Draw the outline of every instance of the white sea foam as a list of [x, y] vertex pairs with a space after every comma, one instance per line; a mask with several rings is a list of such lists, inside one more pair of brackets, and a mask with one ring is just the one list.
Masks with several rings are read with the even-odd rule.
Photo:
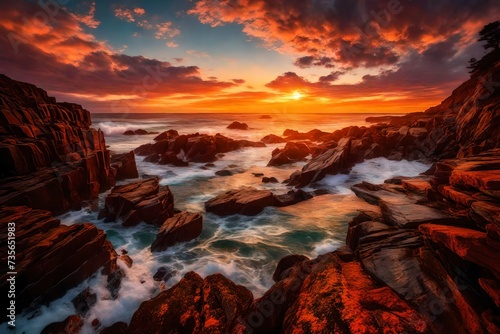
[[349, 175], [331, 175], [318, 182], [319, 186], [323, 186], [337, 193], [344, 194], [351, 194], [350, 187], [355, 184], [364, 181], [375, 184], [379, 184], [384, 182], [384, 180], [397, 176], [406, 176], [410, 177], [417, 176], [429, 169], [429, 165], [416, 161], [409, 161], [405, 160], [399, 161], [394, 161], [383, 158], [375, 158], [363, 162], [354, 166]]

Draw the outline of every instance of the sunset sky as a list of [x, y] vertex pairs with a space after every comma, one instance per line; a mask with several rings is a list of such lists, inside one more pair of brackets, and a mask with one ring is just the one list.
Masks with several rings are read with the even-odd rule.
[[397, 112], [423, 111], [451, 94], [451, 90], [467, 78], [467, 60], [473, 57], [480, 58], [485, 52], [477, 42], [477, 32], [487, 23], [500, 18], [499, 0], [288, 0], [196, 0], [142, 1], [21, 0], [0, 2], [0, 72], [14, 79], [34, 83], [62, 101], [76, 102], [93, 112], [251, 112], [264, 113], [289, 112]]

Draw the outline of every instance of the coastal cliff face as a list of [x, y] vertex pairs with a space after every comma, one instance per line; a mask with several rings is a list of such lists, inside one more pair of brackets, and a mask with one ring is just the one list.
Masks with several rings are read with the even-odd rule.
[[[5, 250], [12, 245], [7, 238], [14, 225], [16, 260], [16, 311], [20, 312], [29, 307], [47, 303], [64, 295], [67, 290], [76, 286], [98, 272], [108, 276], [110, 295], [115, 295], [120, 286], [121, 271], [116, 262], [118, 256], [103, 231], [88, 223], [66, 226], [52, 216], [74, 209], [79, 209], [84, 201], [96, 199], [99, 193], [108, 189], [118, 179], [138, 176], [133, 152], [115, 157], [110, 165], [110, 154], [106, 147], [103, 132], [91, 128], [90, 113], [79, 105], [68, 103], [58, 103], [43, 90], [31, 84], [15, 81], [0, 74], [0, 246]], [[3, 273], [0, 288], [3, 295], [7, 295], [9, 286], [7, 273]], [[1, 256], [3, 263], [7, 263], [7, 250]]]
[[68, 103], [58, 103], [43, 90], [33, 85], [12, 80], [4, 75], [0, 75], [0, 156], [2, 162], [0, 168], [0, 205], [25, 205], [37, 209], [46, 209], [57, 215], [72, 209], [79, 209], [83, 201], [97, 198], [98, 193], [110, 187], [110, 159], [109, 152], [106, 148], [104, 136], [101, 131], [90, 128], [91, 122], [90, 113], [79, 105]]

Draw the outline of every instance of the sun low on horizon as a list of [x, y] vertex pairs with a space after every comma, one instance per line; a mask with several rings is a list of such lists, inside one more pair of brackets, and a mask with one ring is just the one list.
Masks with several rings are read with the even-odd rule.
[[456, 4], [448, 0], [434, 1], [313, 1], [279, 2], [268, 0], [247, 1], [243, 0], [216, 1], [212, 0], [154, 2], [133, 0], [122, 2], [107, 0], [97, 2], [56, 0], [38, 1], [22, 1], [0, 3], [0, 72], [17, 80], [34, 83], [61, 101], [77, 102], [93, 113], [281, 113], [285, 110], [290, 113], [404, 113], [424, 110], [437, 104], [450, 94], [452, 89], [468, 78], [467, 62], [471, 57], [480, 58], [485, 52], [477, 42], [480, 28], [499, 17], [500, 7], [492, 0], [480, 2], [466, 1]]

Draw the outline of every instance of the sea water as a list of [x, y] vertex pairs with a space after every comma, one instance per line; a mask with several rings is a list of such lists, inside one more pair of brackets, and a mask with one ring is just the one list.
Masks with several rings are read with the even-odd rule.
[[[133, 260], [132, 268], [127, 268], [123, 262], [118, 262], [126, 273], [117, 299], [110, 298], [106, 285], [106, 277], [96, 274], [52, 303], [24, 313], [17, 318], [17, 333], [38, 333], [48, 324], [62, 320], [76, 312], [71, 300], [87, 286], [97, 295], [97, 302], [85, 317], [84, 333], [95, 333], [90, 323], [97, 318], [104, 328], [118, 321], [129, 322], [140, 303], [157, 295], [162, 288], [168, 288], [179, 281], [188, 271], [195, 271], [203, 277], [216, 273], [221, 273], [238, 284], [245, 285], [257, 298], [273, 285], [272, 274], [280, 258], [290, 254], [302, 254], [311, 258], [332, 251], [345, 244], [348, 221], [361, 209], [376, 209], [354, 195], [350, 189], [351, 185], [364, 181], [379, 183], [393, 176], [414, 176], [426, 170], [428, 166], [418, 162], [392, 161], [382, 158], [368, 160], [355, 166], [349, 175], [335, 175], [326, 177], [305, 190], [325, 189], [330, 193], [284, 208], [267, 207], [261, 214], [251, 217], [239, 215], [220, 217], [204, 212], [204, 202], [227, 190], [248, 186], [284, 194], [288, 189], [281, 181], [287, 179], [292, 172], [301, 168], [305, 162], [278, 167], [267, 167], [273, 150], [286, 144], [271, 144], [264, 148], [247, 148], [227, 153], [209, 168], [200, 163], [191, 163], [189, 167], [162, 166], [145, 162], [143, 157], [136, 157], [139, 174], [159, 176], [161, 185], [168, 185], [173, 193], [176, 209], [204, 213], [203, 232], [197, 239], [176, 245], [163, 252], [151, 253], [150, 248], [159, 227], [144, 224], [126, 228], [117, 223], [105, 223], [97, 218], [97, 213], [88, 208], [67, 213], [57, 218], [67, 225], [91, 222], [107, 233], [107, 237], [119, 254], [125, 249]], [[103, 130], [110, 150], [115, 153], [127, 152], [145, 143], [152, 142], [155, 135], [124, 136], [123, 131], [143, 129], [154, 133], [174, 129], [181, 134], [196, 133], [212, 134], [220, 133], [231, 138], [257, 141], [268, 134], [281, 135], [286, 128], [305, 132], [314, 129], [330, 132], [352, 125], [369, 126], [365, 121], [367, 115], [359, 114], [313, 115], [283, 114], [273, 115], [269, 118], [246, 114], [93, 114], [93, 127]], [[174, 274], [164, 287], [152, 279], [159, 267], [166, 267]], [[248, 123], [249, 130], [229, 130], [225, 127], [234, 121]], [[265, 184], [254, 173], [276, 177], [280, 183]], [[216, 176], [215, 172], [223, 169], [231, 170], [234, 174], [230, 176]], [[109, 191], [100, 195], [99, 201], [101, 208]], [[6, 331], [5, 322], [0, 328], [1, 333]]]

